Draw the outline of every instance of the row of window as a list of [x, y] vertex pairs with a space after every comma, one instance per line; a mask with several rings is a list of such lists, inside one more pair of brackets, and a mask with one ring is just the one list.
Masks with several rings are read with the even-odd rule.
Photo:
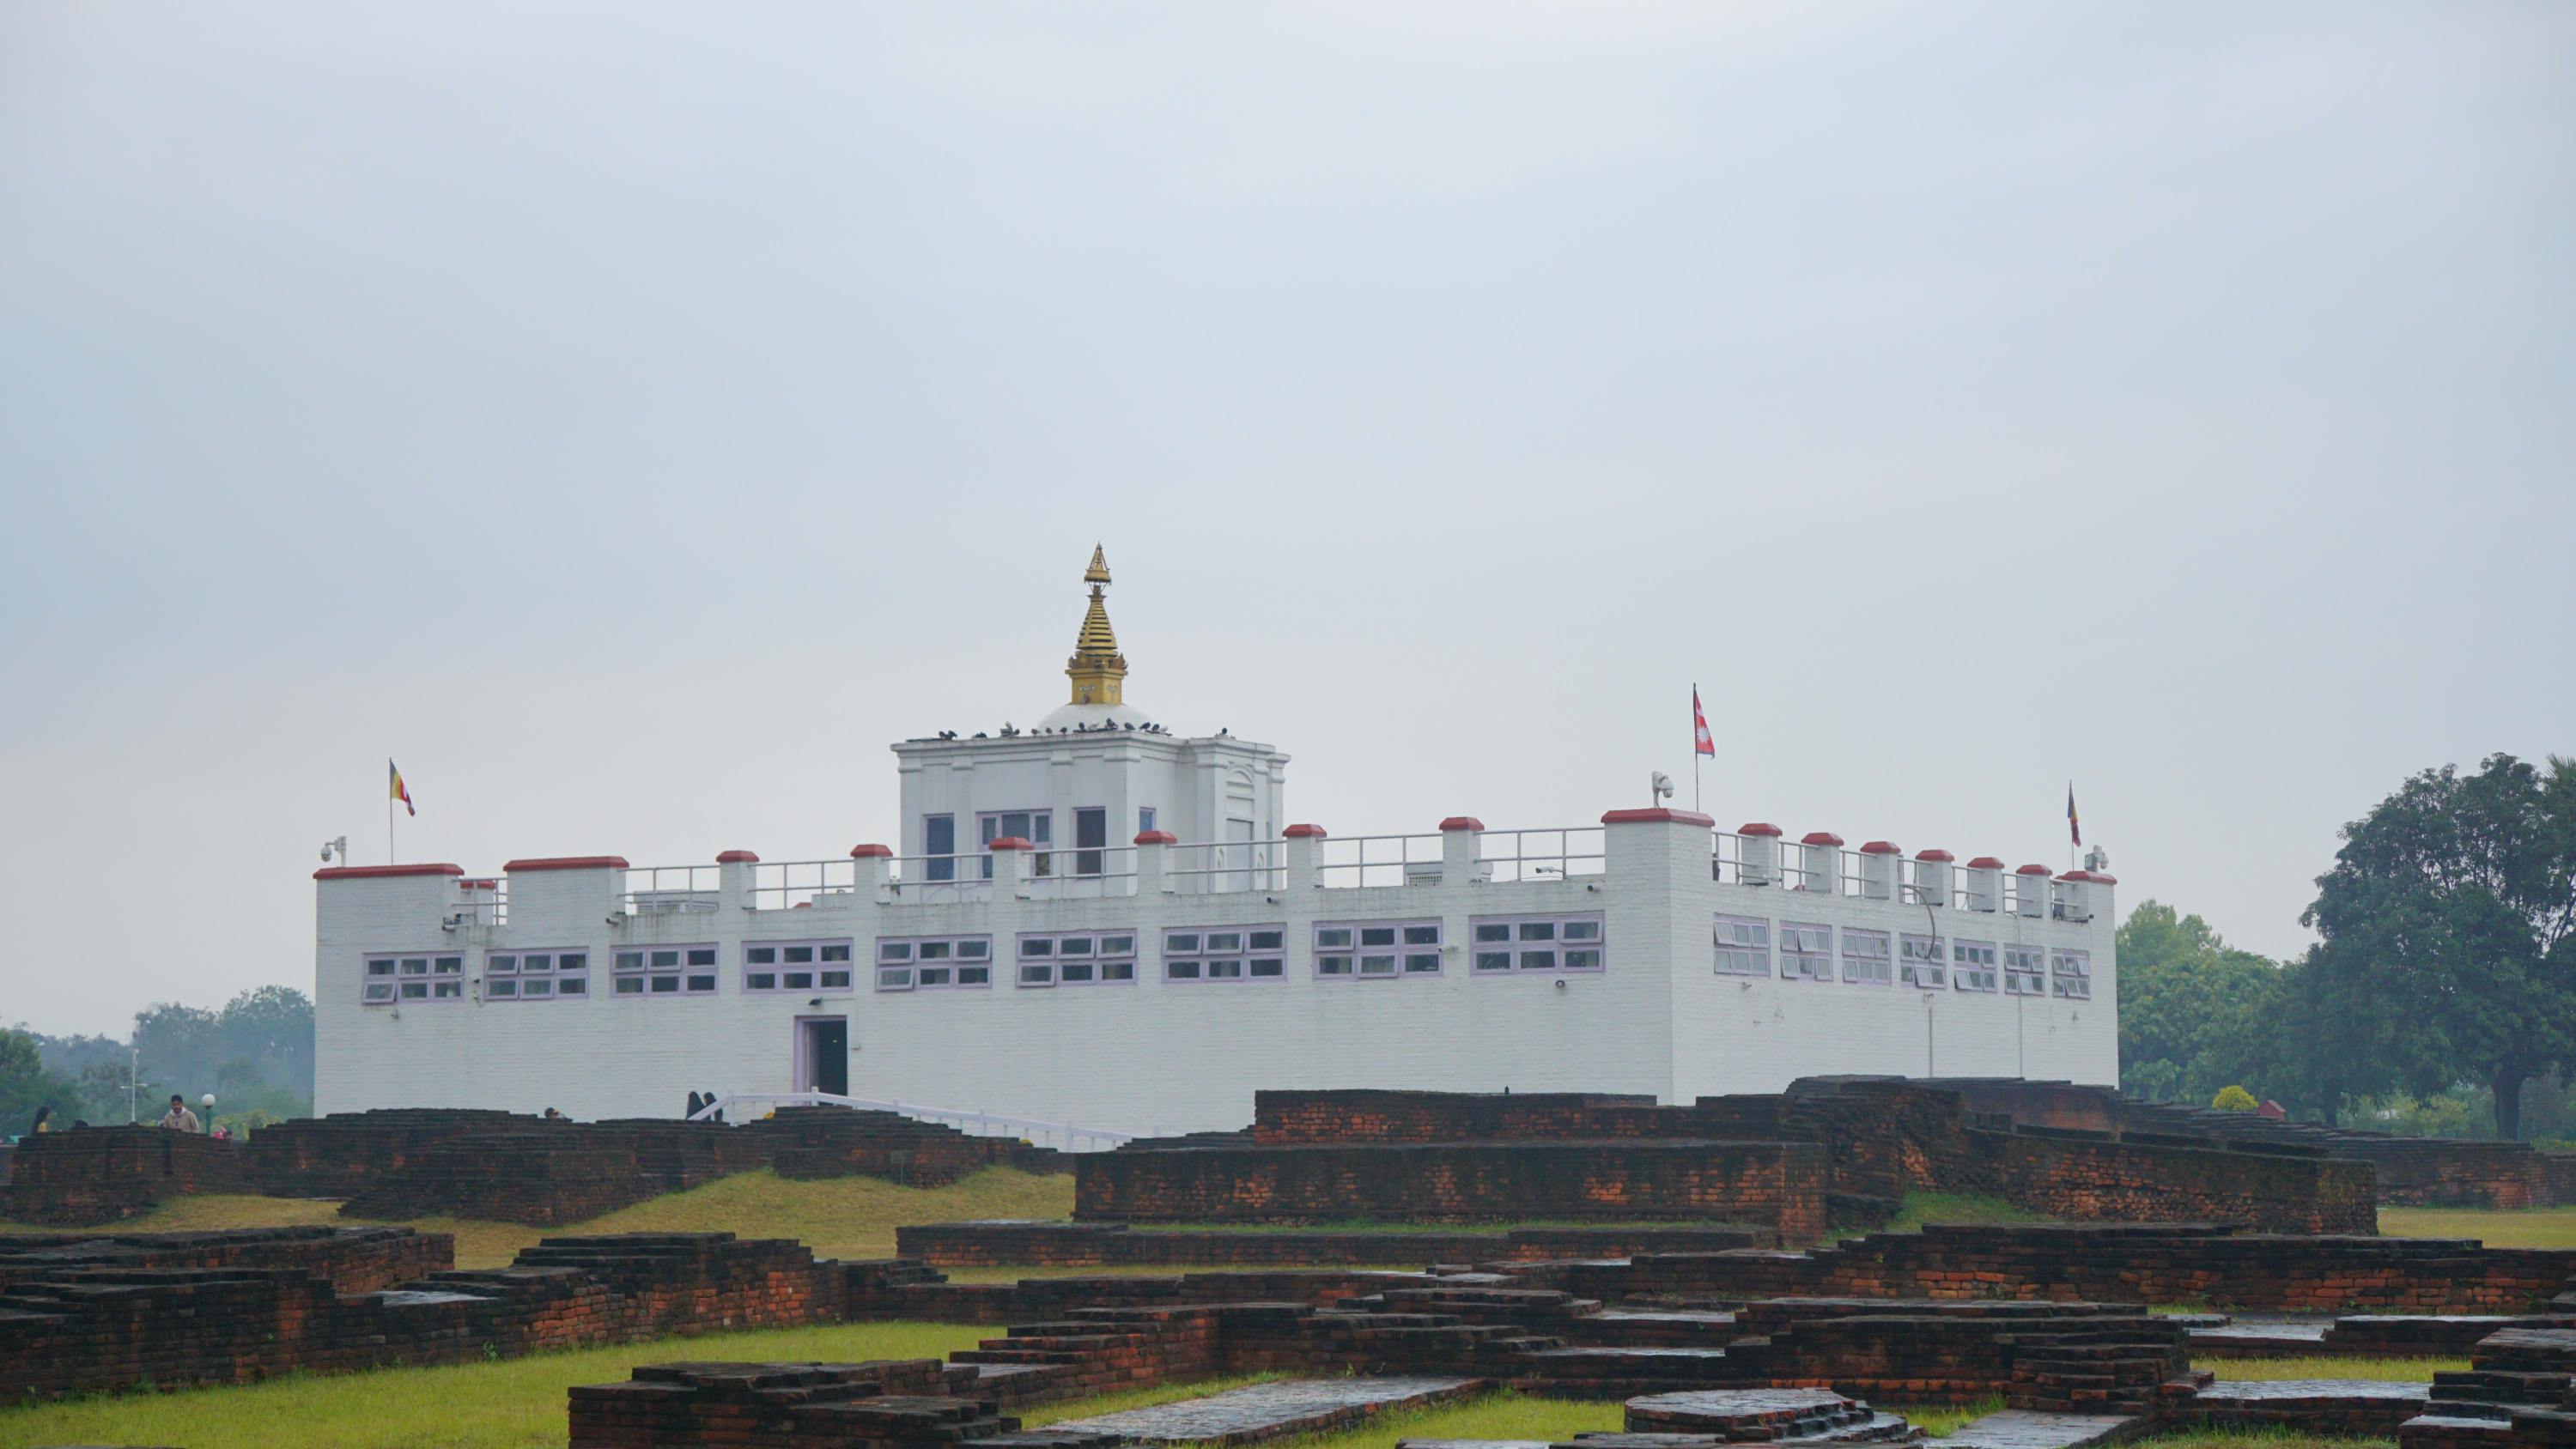
[[[1030, 871], [1038, 877], [1058, 875], [1060, 866], [1068, 866], [1074, 876], [1103, 875], [1109, 843], [1107, 810], [1102, 807], [1079, 807], [1073, 811], [1075, 839], [1070, 861], [1061, 861], [1052, 844], [1053, 812], [1041, 810], [993, 811], [977, 814], [980, 879], [991, 880], [995, 870], [990, 854], [992, 842], [1002, 838], [1018, 838], [1031, 843]], [[956, 818], [948, 813], [923, 816], [923, 851], [926, 856], [926, 879], [933, 881], [957, 880]], [[1156, 829], [1156, 810], [1150, 806], [1138, 809], [1138, 834]]]
[[[1771, 977], [1794, 979], [1843, 983], [2090, 1000], [2089, 952], [1853, 928], [1814, 924], [1719, 914], [1714, 920], [1715, 971], [1720, 975]], [[1470, 975], [1599, 973], [1606, 963], [1603, 919], [1597, 914], [1473, 919]], [[1336, 981], [1436, 976], [1445, 968], [1442, 921], [1316, 922], [1311, 937], [1314, 979]], [[1255, 925], [1166, 930], [1161, 941], [1162, 979], [1175, 983], [1223, 983], [1285, 979], [1285, 926]], [[1132, 930], [1022, 935], [1017, 941], [1014, 981], [1024, 989], [1131, 984], [1137, 979], [1138, 937]], [[880, 992], [990, 988], [994, 976], [989, 935], [883, 938], [877, 944], [874, 986]], [[747, 993], [846, 993], [854, 988], [851, 941], [748, 942], [742, 949], [741, 989]], [[609, 992], [618, 997], [709, 996], [719, 988], [715, 945], [620, 948], [612, 953]], [[588, 952], [519, 950], [486, 955], [482, 996], [497, 1003], [584, 999], [591, 995]], [[362, 987], [365, 1004], [459, 1000], [465, 995], [462, 955], [367, 956]]]
[[[1839, 973], [1843, 983], [1966, 991], [2090, 1000], [2089, 951], [2038, 947], [1847, 927], [1840, 930]], [[1778, 977], [1788, 980], [1832, 981], [1837, 976], [1836, 930], [1830, 925], [1794, 922], [1773, 923], [1762, 918], [1721, 915], [1714, 918], [1715, 971], [1722, 975], [1771, 977], [1776, 936]]]
[[[1438, 920], [1316, 923], [1311, 933], [1313, 976], [1326, 981], [1435, 976], [1443, 972], [1444, 925]], [[1605, 964], [1603, 919], [1593, 915], [1478, 918], [1473, 921], [1472, 974], [1600, 972]], [[1285, 926], [1273, 924], [1166, 930], [1161, 940], [1162, 979], [1177, 983], [1225, 983], [1286, 978]], [[1138, 935], [1133, 930], [1021, 935], [1016, 948], [1016, 985], [1029, 988], [1132, 984], [1137, 977]], [[881, 938], [876, 945], [875, 988], [880, 991], [990, 988], [994, 974], [989, 935]], [[741, 988], [746, 993], [843, 993], [854, 987], [851, 941], [748, 942], [742, 949]], [[609, 993], [619, 997], [708, 996], [719, 987], [715, 945], [620, 948], [613, 953]], [[485, 956], [483, 999], [516, 1002], [586, 998], [591, 994], [588, 952], [519, 950]], [[369, 1004], [462, 999], [465, 993], [462, 955], [391, 956], [366, 957], [362, 1000]]]

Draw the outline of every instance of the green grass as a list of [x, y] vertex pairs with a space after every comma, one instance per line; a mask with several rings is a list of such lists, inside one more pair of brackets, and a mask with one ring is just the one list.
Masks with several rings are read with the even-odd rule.
[[2470, 1366], [2466, 1358], [2402, 1358], [2309, 1356], [2273, 1358], [2222, 1358], [2194, 1364], [2212, 1371], [2219, 1379], [2246, 1382], [2270, 1382], [2307, 1379], [2355, 1379], [2430, 1383], [2436, 1371], [2466, 1371]]
[[0, 1449], [63, 1444], [185, 1445], [190, 1449], [289, 1449], [325, 1445], [338, 1449], [559, 1449], [566, 1439], [568, 1387], [626, 1380], [634, 1365], [675, 1359], [852, 1361], [944, 1357], [998, 1333], [993, 1327], [918, 1323], [874, 1324], [719, 1334], [539, 1355], [514, 1360], [432, 1368], [388, 1369], [341, 1375], [295, 1375], [255, 1385], [100, 1398], [0, 1410]]
[[[1073, 1188], [1070, 1175], [1040, 1175], [993, 1167], [942, 1189], [916, 1189], [861, 1176], [808, 1182], [780, 1178], [768, 1170], [733, 1175], [685, 1192], [669, 1194], [578, 1224], [547, 1228], [441, 1217], [402, 1220], [408, 1225], [454, 1235], [459, 1268], [502, 1267], [542, 1237], [578, 1233], [732, 1231], [745, 1238], [792, 1238], [804, 1242], [820, 1257], [855, 1259], [893, 1256], [897, 1225], [998, 1217], [1065, 1218], [1071, 1213]], [[346, 1226], [357, 1220], [339, 1216], [334, 1202], [245, 1196], [201, 1196], [175, 1198], [151, 1212], [116, 1224], [117, 1230], [149, 1232], [318, 1224]], [[53, 1232], [58, 1228], [0, 1224], [0, 1231]]]
[[1421, 1234], [1501, 1236], [1518, 1229], [1745, 1229], [1754, 1225], [1720, 1220], [1591, 1219], [1537, 1219], [1459, 1223], [1434, 1221], [1357, 1219], [1295, 1224], [1200, 1222], [1139, 1222], [1132, 1230], [1198, 1233], [1300, 1233]]
[[2381, 1208], [2378, 1215], [2380, 1232], [2387, 1236], [2477, 1239], [2492, 1247], [2525, 1248], [2576, 1248], [2576, 1207], [2506, 1211], [2462, 1209]]
[[[1197, 1273], [1241, 1271], [1298, 1271], [1303, 1265], [1218, 1265], [1121, 1265], [1090, 1267], [1044, 1266], [963, 1266], [937, 1269], [950, 1281], [960, 1283], [1009, 1283], [1029, 1279], [1105, 1277], [1166, 1277]], [[1391, 1264], [1348, 1265], [1344, 1264], [1313, 1265], [1332, 1271], [1365, 1272], [1373, 1271], [1419, 1273], [1425, 1265], [1419, 1262]]]

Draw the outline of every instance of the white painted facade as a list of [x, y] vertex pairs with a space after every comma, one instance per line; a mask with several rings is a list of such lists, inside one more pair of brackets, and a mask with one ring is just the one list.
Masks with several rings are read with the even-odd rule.
[[[1636, 1092], [1673, 1103], [1828, 1073], [2017, 1076], [2109, 1084], [2117, 1080], [2113, 883], [2108, 876], [1900, 854], [1881, 841], [1852, 852], [1828, 834], [1789, 844], [1766, 825], [1724, 834], [1688, 811], [1612, 811], [1597, 827], [1497, 832], [1454, 818], [1435, 833], [1338, 840], [1283, 819], [1285, 754], [1229, 735], [1176, 737], [1114, 698], [1062, 708], [1024, 732], [896, 744], [904, 805], [899, 848], [861, 845], [848, 860], [775, 864], [732, 850], [708, 866], [632, 870], [618, 857], [518, 861], [486, 880], [448, 864], [327, 869], [317, 874], [317, 1110], [411, 1106], [559, 1109], [577, 1118], [679, 1114], [690, 1091], [791, 1093], [818, 1085], [815, 1052], [845, 1034], [847, 1094], [1145, 1135], [1243, 1127], [1261, 1087]], [[1133, 938], [1132, 980], [1046, 983], [1028, 939]], [[1951, 959], [2036, 951], [2037, 994], [1963, 988]], [[913, 942], [965, 951], [986, 941], [988, 980], [961, 985], [971, 957], [878, 964]], [[1395, 946], [1342, 951], [1318, 931], [1395, 926]], [[1800, 979], [1790, 929], [1828, 945], [1828, 979]], [[1937, 986], [1899, 980], [1909, 935], [1945, 968]], [[1555, 931], [1552, 943], [1479, 940], [1499, 922]], [[933, 851], [925, 821], [950, 818], [955, 850]], [[1080, 811], [1098, 811], [1099, 846], [1077, 835]], [[1276, 929], [1276, 948], [1225, 936]], [[547, 972], [502, 970], [540, 955]], [[787, 949], [813, 953], [791, 977]]]

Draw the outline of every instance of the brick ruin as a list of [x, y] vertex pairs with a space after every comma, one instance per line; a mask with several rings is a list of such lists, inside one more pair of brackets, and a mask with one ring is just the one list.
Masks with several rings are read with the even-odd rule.
[[585, 1123], [476, 1110], [391, 1109], [279, 1123], [238, 1142], [135, 1126], [59, 1132], [28, 1139], [0, 1196], [0, 1217], [69, 1227], [109, 1223], [147, 1211], [167, 1198], [211, 1192], [342, 1199], [353, 1218], [407, 1218], [437, 1214], [547, 1226], [578, 1222], [654, 1196], [767, 1166], [790, 1178], [867, 1175], [915, 1186], [939, 1186], [995, 1164], [1042, 1172], [1068, 1170], [1063, 1154], [884, 1113], [798, 1106], [741, 1126], [670, 1119], [635, 1119]]
[[1733, 1225], [1662, 1226], [1646, 1223], [1590, 1227], [1515, 1227], [1499, 1232], [1338, 1232], [1329, 1230], [1228, 1233], [1162, 1230], [1115, 1224], [1032, 1221], [902, 1225], [896, 1232], [898, 1254], [938, 1267], [1022, 1266], [1055, 1268], [1161, 1266], [1177, 1267], [1360, 1266], [1426, 1262], [1621, 1257], [1639, 1253], [1703, 1252], [1777, 1246], [1776, 1232]]
[[1643, 1097], [1581, 1094], [1496, 1095], [1367, 1090], [1260, 1092], [1248, 1131], [1146, 1141], [1076, 1160], [1079, 1221], [1305, 1223], [1371, 1218], [1440, 1222], [1528, 1219], [1691, 1219], [1747, 1222], [1792, 1242], [1815, 1241], [1829, 1226], [1882, 1222], [1909, 1191], [1993, 1194], [2047, 1217], [2080, 1221], [2223, 1221], [2289, 1233], [2375, 1232], [2374, 1168], [2312, 1141], [2066, 1125], [2081, 1107], [2108, 1114], [2109, 1091], [2028, 1084], [1813, 1077], [1780, 1094], [1715, 1097], [1668, 1108]]
[[[2340, 1433], [2403, 1434], [2410, 1449], [2559, 1441], [2576, 1383], [2576, 1251], [2493, 1250], [2471, 1243], [2246, 1233], [2218, 1226], [2071, 1226], [1882, 1233], [1806, 1253], [1736, 1246], [1601, 1255], [1595, 1231], [1487, 1244], [1526, 1254], [1407, 1273], [1321, 1268], [951, 1284], [920, 1261], [820, 1262], [798, 1244], [710, 1234], [550, 1238], [501, 1271], [453, 1272], [446, 1238], [399, 1228], [42, 1236], [0, 1243], [0, 1400], [258, 1379], [282, 1373], [457, 1362], [706, 1331], [906, 1318], [1008, 1325], [951, 1360], [846, 1365], [661, 1363], [569, 1396], [574, 1447], [979, 1445], [983, 1449], [1104, 1449], [1116, 1441], [1085, 1422], [1026, 1432], [1010, 1416], [1028, 1405], [1245, 1373], [1388, 1385], [1327, 1400], [1295, 1423], [1332, 1425], [1378, 1406], [1497, 1386], [1553, 1397], [1627, 1399], [1629, 1431], [1739, 1441], [1919, 1438], [1863, 1399], [1964, 1403], [1999, 1397], [2015, 1412], [2117, 1423], [2281, 1424]], [[2225, 1299], [2249, 1309], [2345, 1312], [2321, 1341], [2330, 1351], [2389, 1355], [2474, 1350], [2476, 1369], [2426, 1385], [2216, 1383], [2193, 1367], [2195, 1319], [2147, 1312], [2146, 1303]]]

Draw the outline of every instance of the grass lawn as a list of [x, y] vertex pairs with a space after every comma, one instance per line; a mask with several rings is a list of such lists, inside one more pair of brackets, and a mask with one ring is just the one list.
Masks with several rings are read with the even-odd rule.
[[2478, 1239], [2490, 1247], [2525, 1248], [2576, 1248], [2576, 1207], [2504, 1211], [2469, 1209], [2381, 1208], [2378, 1215], [2380, 1233], [2387, 1236]]
[[[455, 1235], [457, 1265], [462, 1268], [501, 1267], [542, 1237], [578, 1234], [730, 1230], [745, 1238], [788, 1237], [807, 1243], [818, 1256], [850, 1259], [891, 1257], [897, 1225], [998, 1217], [1065, 1219], [1072, 1211], [1073, 1185], [1070, 1175], [1040, 1175], [993, 1167], [945, 1188], [916, 1189], [862, 1177], [809, 1181], [786, 1180], [766, 1170], [730, 1176], [689, 1191], [666, 1195], [580, 1224], [549, 1228], [438, 1217], [406, 1221], [412, 1226]], [[115, 1225], [113, 1230], [146, 1232], [311, 1224], [350, 1225], [331, 1202], [246, 1196], [177, 1197], [151, 1212]], [[54, 1232], [62, 1229], [0, 1224], [0, 1232]]]
[[572, 1385], [623, 1381], [636, 1364], [680, 1359], [852, 1361], [942, 1357], [996, 1335], [992, 1327], [915, 1323], [879, 1323], [696, 1336], [457, 1366], [288, 1377], [254, 1385], [111, 1397], [0, 1410], [0, 1449], [67, 1444], [185, 1445], [190, 1449], [271, 1449], [328, 1445], [338, 1449], [561, 1449], [567, 1430], [566, 1392]]
[[2401, 1358], [2313, 1356], [2284, 1358], [2213, 1359], [2193, 1366], [2211, 1370], [2219, 1379], [2246, 1382], [2273, 1382], [2308, 1379], [2355, 1379], [2430, 1383], [2436, 1371], [2465, 1371], [2471, 1366], [2466, 1358]]

